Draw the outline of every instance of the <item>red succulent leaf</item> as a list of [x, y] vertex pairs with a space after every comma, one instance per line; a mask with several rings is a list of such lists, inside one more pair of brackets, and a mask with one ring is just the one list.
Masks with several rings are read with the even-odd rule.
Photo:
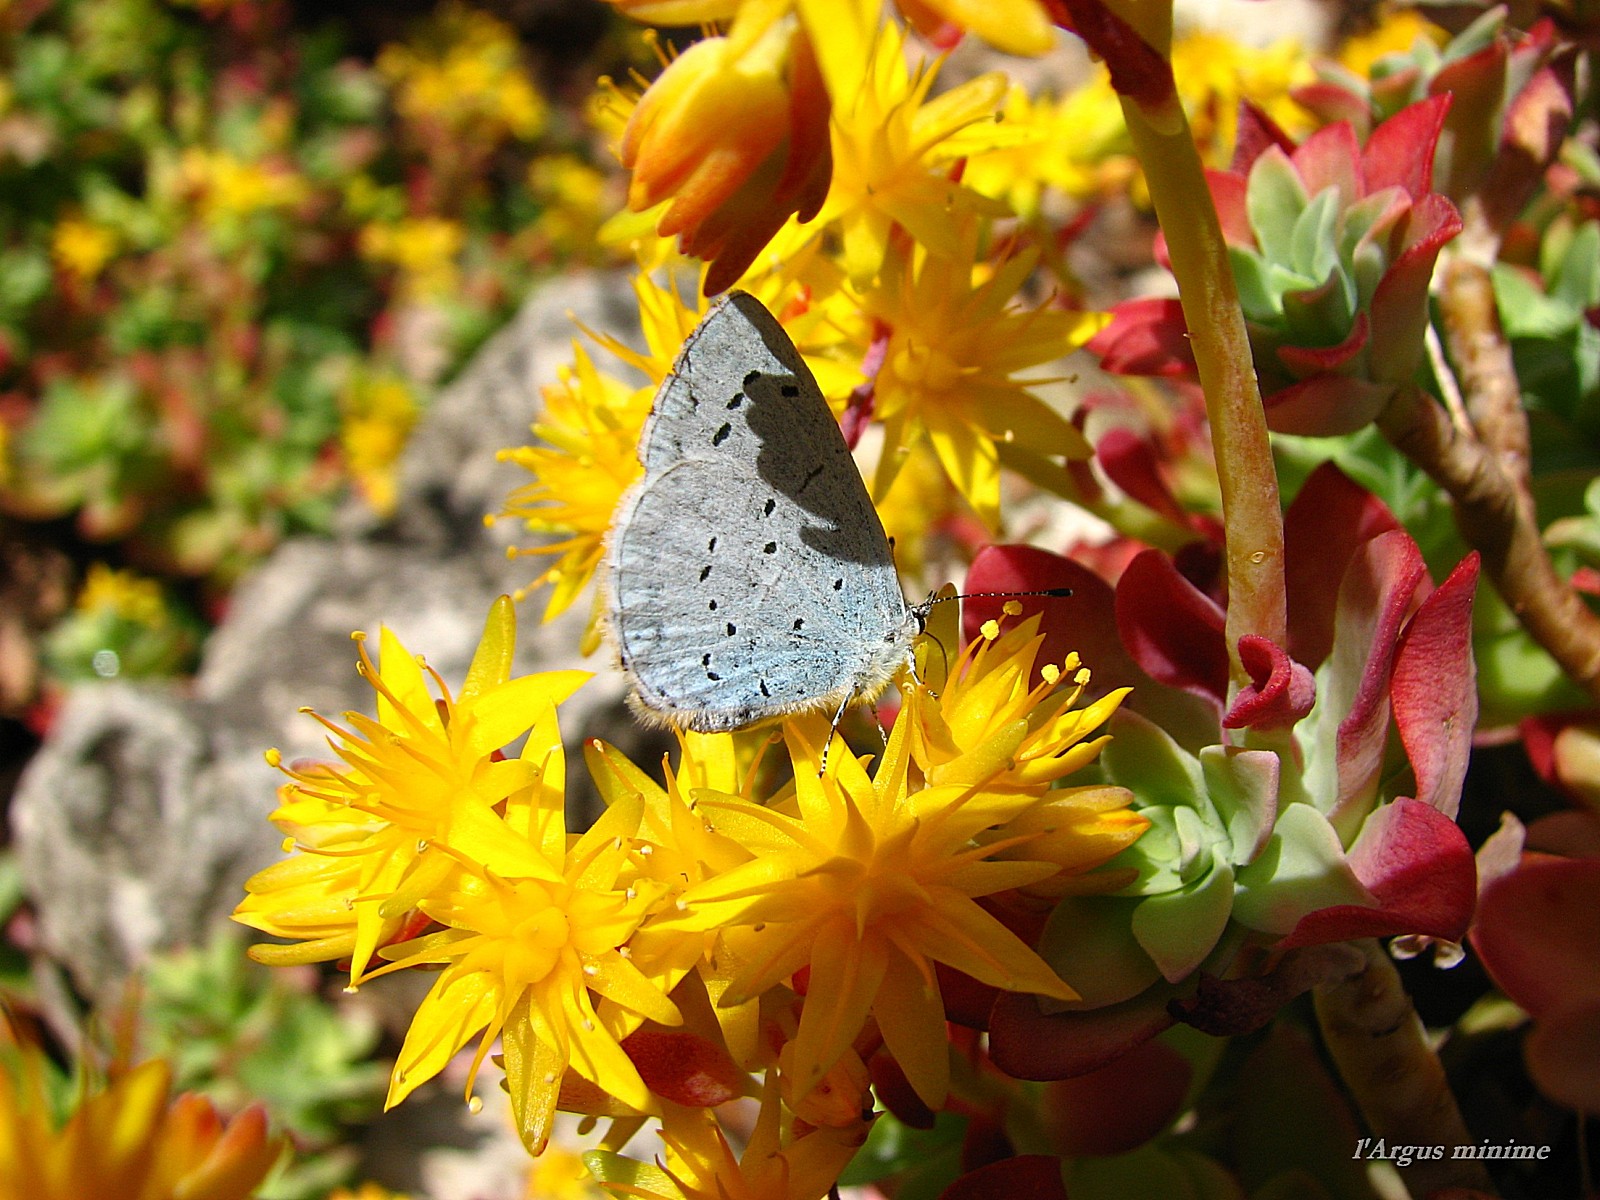
[[1314, 676], [1307, 668], [1291, 659], [1287, 652], [1267, 638], [1254, 635], [1245, 635], [1238, 640], [1241, 663], [1250, 676], [1251, 683], [1240, 691], [1222, 722], [1225, 728], [1276, 729], [1290, 727], [1308, 714], [1314, 704], [1316, 691]]
[[1407, 381], [1414, 374], [1421, 355], [1428, 319], [1428, 288], [1440, 249], [1462, 231], [1462, 220], [1455, 206], [1444, 195], [1430, 194], [1417, 199], [1404, 223], [1401, 244], [1376, 288], [1371, 303], [1374, 327], [1370, 359], [1372, 377], [1398, 383]]
[[1179, 1114], [1194, 1071], [1190, 1060], [1160, 1040], [1146, 1041], [1093, 1072], [1068, 1079], [1048, 1082], [1040, 1091], [1037, 1114], [1052, 1147], [1060, 1154], [1074, 1156], [1108, 1156], [1127, 1153], [1155, 1137]]
[[1360, 168], [1361, 150], [1354, 129], [1348, 122], [1338, 122], [1315, 131], [1289, 152], [1291, 161], [1305, 186], [1307, 195], [1315, 196], [1330, 186], [1337, 189], [1342, 207], [1347, 206], [1367, 193]]
[[[1276, 351], [1277, 358], [1298, 378], [1304, 379], [1319, 374], [1336, 372], [1358, 356], [1367, 344], [1370, 331], [1369, 320], [1365, 312], [1357, 312], [1350, 331], [1342, 341], [1332, 346], [1310, 347], [1291, 345], [1280, 346]], [[1335, 281], [1330, 280], [1327, 286], [1336, 286]]]
[[1354, 432], [1366, 426], [1381, 413], [1394, 393], [1395, 385], [1374, 383], [1360, 378], [1322, 374], [1278, 390], [1264, 397], [1268, 427], [1275, 432], [1311, 436], [1335, 436]]
[[1390, 691], [1395, 722], [1415, 775], [1416, 798], [1450, 817], [1456, 816], [1479, 708], [1471, 641], [1471, 617], [1479, 564], [1478, 553], [1470, 553], [1423, 603], [1407, 625], [1396, 653]]
[[1152, 444], [1129, 429], [1118, 427], [1109, 430], [1100, 437], [1095, 446], [1096, 459], [1112, 482], [1130, 497], [1181, 527], [1191, 527], [1191, 515], [1172, 493], [1160, 471], [1160, 465]]
[[1574, 56], [1566, 55], [1557, 66], [1543, 65], [1511, 100], [1503, 117], [1501, 145], [1481, 193], [1493, 227], [1503, 228], [1513, 220], [1543, 181], [1543, 171], [1553, 162], [1565, 139], [1574, 111]]
[[1197, 977], [1194, 996], [1171, 1002], [1168, 1009], [1181, 1021], [1215, 1037], [1231, 1037], [1253, 1032], [1267, 1024], [1287, 1003], [1316, 986], [1345, 979], [1361, 969], [1365, 959], [1361, 952], [1348, 944], [1336, 943], [1302, 947], [1282, 956], [1270, 972], [1260, 976], [1223, 980], [1202, 971]]
[[1262, 109], [1249, 100], [1240, 100], [1234, 152], [1230, 165], [1231, 176], [1243, 178], [1257, 157], [1270, 146], [1278, 146], [1286, 154], [1291, 154], [1295, 147], [1292, 138]]
[[867, 1063], [874, 1093], [880, 1103], [902, 1123], [912, 1128], [926, 1130], [934, 1128], [936, 1114], [917, 1095], [897, 1061], [886, 1052], [880, 1051]]
[[1490, 883], [1484, 890], [1470, 940], [1499, 988], [1536, 1018], [1577, 1001], [1600, 999], [1600, 956], [1593, 951], [1600, 943], [1600, 859], [1565, 859], [1534, 853], [1525, 855], [1518, 869]]
[[1366, 185], [1365, 194], [1370, 194], [1391, 186], [1401, 186], [1414, 201], [1432, 192], [1432, 175], [1435, 150], [1452, 102], [1451, 94], [1446, 93], [1433, 96], [1404, 108], [1372, 130], [1361, 153], [1361, 163]]
[[990, 1020], [990, 1056], [995, 1065], [1014, 1078], [1044, 1081], [1076, 1077], [1101, 1068], [1173, 1025], [1174, 1017], [1166, 1011], [1170, 991], [1162, 985], [1125, 1002], [1090, 1010], [1045, 1014], [1034, 995], [1004, 992], [995, 1003]]
[[1109, 373], [1141, 376], [1186, 376], [1195, 374], [1196, 368], [1180, 303], [1177, 299], [1149, 297], [1122, 302], [1112, 309], [1110, 322], [1090, 339], [1085, 348], [1101, 358], [1101, 367]]
[[1340, 584], [1358, 547], [1383, 532], [1398, 529], [1400, 524], [1380, 500], [1351, 480], [1329, 461], [1312, 472], [1285, 513], [1285, 575], [1289, 628], [1288, 652], [1292, 658], [1314, 670], [1327, 658], [1334, 640], [1334, 621]]
[[1440, 165], [1447, 174], [1439, 183], [1440, 191], [1461, 198], [1476, 190], [1485, 177], [1498, 143], [1498, 125], [1506, 90], [1508, 52], [1506, 39], [1497, 36], [1493, 42], [1472, 54], [1443, 65], [1429, 82], [1429, 92], [1435, 98], [1449, 94], [1452, 99], [1441, 136], [1442, 148]]
[[690, 1107], [713, 1107], [745, 1094], [746, 1077], [723, 1048], [695, 1033], [641, 1028], [620, 1043], [651, 1092], [675, 1103]]
[[1013, 1200], [1017, 1197], [1028, 1197], [1040, 1200], [1069, 1200], [1062, 1178], [1062, 1164], [1060, 1159], [1051, 1155], [1019, 1155], [988, 1164], [959, 1177], [940, 1194], [939, 1200]]
[[1141, 38], [1136, 30], [1099, 0], [1047, 0], [1046, 8], [1056, 20], [1074, 31], [1107, 66], [1114, 90], [1147, 107], [1157, 107], [1172, 100], [1176, 90], [1170, 61]]
[[1342, 814], [1370, 801], [1377, 784], [1388, 733], [1390, 676], [1399, 633], [1428, 583], [1426, 568], [1415, 542], [1402, 530], [1382, 534], [1361, 546], [1353, 556], [1340, 589], [1333, 652], [1335, 674], [1325, 701], [1331, 699], [1345, 711], [1337, 730], [1336, 755], [1338, 783], [1336, 804], [1329, 815], [1337, 825]]
[[1585, 1001], [1572, 1003], [1537, 1020], [1524, 1042], [1524, 1054], [1530, 1075], [1541, 1091], [1556, 1102], [1585, 1113], [1600, 1111], [1600, 997], [1591, 997]]
[[1461, 940], [1471, 920], [1476, 893], [1476, 864], [1470, 845], [1455, 822], [1430, 805], [1402, 796], [1370, 814], [1346, 857], [1353, 872], [1378, 902], [1375, 907], [1336, 905], [1307, 914], [1280, 944], [1281, 948], [1400, 934], [1421, 934], [1451, 942]]
[[1359, 128], [1366, 128], [1372, 109], [1366, 97], [1336, 83], [1327, 81], [1320, 81], [1290, 90], [1292, 98], [1327, 123], [1344, 120]]
[[1153, 548], [1137, 556], [1126, 568], [1116, 588], [1115, 612], [1123, 644], [1145, 672], [1161, 683], [1223, 702], [1227, 694], [1229, 665], [1225, 636], [1226, 613], [1212, 600], [1179, 574], [1169, 557]]

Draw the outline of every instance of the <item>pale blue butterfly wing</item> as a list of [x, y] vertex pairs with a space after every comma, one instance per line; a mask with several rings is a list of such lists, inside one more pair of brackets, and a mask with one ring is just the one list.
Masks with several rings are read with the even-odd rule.
[[904, 601], [885, 534], [843, 437], [809, 370], [777, 321], [749, 295], [734, 293], [719, 301], [690, 336], [659, 393], [639, 446], [646, 474], [623, 501], [613, 526], [608, 557], [609, 623], [641, 713], [678, 728], [721, 732], [781, 714], [836, 706], [855, 695], [875, 695], [907, 659], [914, 622]]

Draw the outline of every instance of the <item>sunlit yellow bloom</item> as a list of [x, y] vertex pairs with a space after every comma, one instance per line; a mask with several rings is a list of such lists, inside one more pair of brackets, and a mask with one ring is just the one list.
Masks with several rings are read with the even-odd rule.
[[[553, 709], [587, 679], [586, 673], [571, 671], [509, 677], [516, 622], [510, 599], [496, 600], [461, 692], [454, 698], [434, 675], [441, 696], [433, 697], [424, 667], [387, 628], [380, 635], [380, 667], [373, 664], [358, 638], [359, 670], [377, 692], [377, 719], [346, 712], [349, 730], [322, 720], [341, 765], [285, 765], [290, 781], [275, 820], [296, 839], [298, 854], [253, 876], [234, 919], [277, 936], [314, 939], [302, 946], [252, 948], [252, 957], [273, 962], [326, 960], [350, 955], [352, 983], [359, 981], [380, 941], [391, 938], [422, 898], [444, 885], [458, 866], [440, 847], [469, 852], [497, 834], [493, 809], [527, 788], [563, 794], [560, 742]], [[528, 731], [520, 758], [498, 761], [494, 754]], [[268, 762], [282, 762], [274, 750]]]
[[835, 225], [842, 240], [844, 270], [857, 283], [869, 280], [882, 265], [892, 227], [897, 225], [928, 250], [947, 256], [961, 253], [959, 229], [965, 214], [1006, 215], [1003, 208], [949, 177], [947, 140], [968, 129], [967, 152], [974, 151], [979, 126], [996, 127], [995, 117], [1006, 91], [1005, 77], [995, 72], [972, 79], [929, 100], [938, 65], [924, 63], [913, 72], [905, 63], [903, 35], [893, 23], [886, 23], [864, 57], [858, 45], [851, 55], [835, 55], [828, 81], [833, 98], [833, 184], [815, 224], [819, 229]]
[[75, 602], [76, 610], [85, 613], [106, 613], [136, 624], [159, 626], [166, 620], [167, 610], [160, 583], [130, 571], [116, 570], [97, 562], [90, 565], [83, 585]]
[[398, 499], [396, 473], [398, 462], [420, 413], [411, 385], [398, 376], [359, 371], [340, 396], [340, 443], [348, 473], [375, 513], [385, 517], [393, 512]]
[[618, 1042], [645, 1019], [676, 1026], [682, 1018], [662, 987], [633, 965], [628, 941], [655, 899], [654, 889], [628, 882], [632, 838], [643, 810], [642, 801], [614, 805], [568, 847], [560, 796], [533, 799], [510, 797], [505, 816], [488, 818], [495, 831], [468, 846], [446, 845], [464, 866], [446, 888], [420, 900], [418, 907], [445, 930], [385, 949], [392, 963], [372, 975], [419, 965], [445, 968], [416, 1013], [395, 1065], [387, 1103], [391, 1107], [443, 1068], [456, 1051], [476, 1036], [479, 1043], [467, 1084], [470, 1095], [477, 1070], [495, 1037], [503, 1037], [508, 1088], [522, 1136], [531, 1152], [540, 1153], [549, 1135], [562, 1076], [569, 1067], [638, 1113], [656, 1112], [656, 1102]]
[[226, 151], [191, 147], [184, 150], [178, 169], [179, 183], [197, 200], [208, 219], [216, 221], [245, 218], [259, 212], [297, 207], [310, 195], [310, 184], [286, 164], [268, 161], [247, 162]]
[[912, 758], [925, 779], [934, 786], [984, 780], [984, 791], [1032, 790], [1044, 799], [981, 840], [1011, 841], [1024, 834], [1028, 840], [998, 849], [997, 857], [1055, 862], [1062, 874], [1028, 889], [1037, 892], [1105, 890], [1121, 884], [1113, 877], [1079, 878], [1130, 846], [1149, 827], [1148, 819], [1129, 809], [1132, 793], [1109, 785], [1045, 790], [1094, 761], [1110, 736], [1088, 737], [1114, 713], [1130, 689], [1117, 689], [1082, 708], [1077, 707], [1090, 676], [1073, 652], [1062, 663], [1037, 663], [1044, 641], [1037, 614], [1001, 628], [991, 621], [952, 663], [931, 642], [952, 643], [957, 639], [955, 604], [936, 605], [928, 625], [933, 638], [921, 644], [918, 671], [928, 686], [908, 694]]
[[378, 71], [396, 88], [395, 106], [404, 118], [421, 124], [443, 123], [464, 136], [497, 142], [504, 134], [524, 141], [533, 139], [544, 129], [548, 108], [524, 66], [515, 31], [488, 14], [456, 1], [443, 6], [420, 35], [407, 45], [386, 45], [377, 58]]
[[67, 218], [57, 224], [52, 233], [52, 256], [61, 268], [81, 280], [90, 280], [96, 277], [117, 251], [118, 237], [115, 231], [105, 226], [79, 218]]
[[827, 192], [829, 176], [828, 102], [808, 36], [780, 2], [746, 4], [727, 35], [703, 39], [677, 57], [643, 95], [623, 131], [619, 156], [632, 173], [628, 205], [638, 212], [669, 201], [656, 226], [661, 237], [678, 237], [682, 251], [711, 263], [703, 286], [707, 294], [719, 293], [736, 280], [791, 213], [804, 222], [815, 215]]
[[873, 487], [874, 495], [886, 495], [908, 447], [927, 437], [951, 481], [990, 529], [999, 529], [999, 466], [1003, 455], [1019, 458], [1087, 458], [1092, 451], [1079, 430], [1036, 396], [1015, 373], [1058, 359], [1078, 347], [1105, 324], [1102, 314], [1007, 307], [1032, 270], [1037, 257], [1030, 253], [1009, 257], [980, 282], [976, 281], [977, 222], [969, 222], [954, 256], [944, 256], [916, 246], [908, 257], [892, 254], [877, 285], [863, 296], [863, 308], [891, 330], [887, 353], [875, 385], [875, 415], [885, 423], [885, 443]]
[[465, 232], [460, 224], [448, 218], [436, 216], [409, 217], [393, 222], [372, 222], [361, 228], [358, 245], [362, 256], [372, 262], [391, 264], [400, 270], [402, 289], [413, 296], [432, 297], [447, 293], [455, 287], [459, 277], [458, 259], [465, 243]]
[[1071, 1000], [1076, 994], [1028, 947], [976, 903], [973, 898], [1032, 883], [1056, 873], [1052, 864], [989, 861], [993, 848], [976, 845], [974, 836], [1035, 804], [1036, 794], [985, 792], [983, 782], [912, 789], [908, 703], [895, 724], [874, 775], [837, 744], [822, 772], [819, 749], [830, 733], [825, 719], [788, 721], [784, 734], [794, 766], [793, 806], [782, 809], [707, 790], [699, 791], [697, 809], [718, 832], [733, 837], [756, 857], [689, 890], [660, 925], [688, 929], [747, 927], [740, 967], [720, 1002], [732, 1005], [781, 983], [809, 966], [804, 1007], [791, 1053], [796, 1098], [821, 1081], [873, 1015], [888, 1047], [922, 1098], [936, 1108], [947, 1093], [949, 1068], [943, 1004], [932, 964], [941, 961], [996, 987]]
[[1362, 78], [1371, 78], [1373, 67], [1382, 59], [1390, 55], [1409, 54], [1419, 38], [1441, 47], [1449, 40], [1444, 30], [1430, 22], [1414, 8], [1396, 8], [1388, 4], [1381, 6], [1379, 22], [1369, 31], [1349, 38], [1339, 47], [1338, 60], [1341, 65]]
[[816, 1200], [826, 1194], [867, 1136], [867, 1124], [861, 1121], [842, 1127], [809, 1128], [784, 1111], [772, 1079], [768, 1078], [757, 1123], [741, 1154], [736, 1154], [711, 1111], [671, 1107], [664, 1116], [661, 1133], [666, 1151], [664, 1163], [646, 1164], [606, 1151], [592, 1151], [584, 1156], [592, 1173], [613, 1196], [646, 1200]]
[[51, 1068], [42, 1050], [0, 1018], [0, 1200], [83, 1200], [88, 1197], [135, 1197], [151, 1200], [200, 1196], [212, 1200], [244, 1200], [254, 1194], [284, 1149], [281, 1139], [268, 1138], [265, 1111], [254, 1105], [226, 1122], [207, 1099], [190, 1093], [170, 1099], [172, 1070], [164, 1060], [152, 1060], [134, 1067], [112, 1066], [109, 1080], [96, 1092], [81, 1091], [64, 1121], [58, 1120], [47, 1075]]

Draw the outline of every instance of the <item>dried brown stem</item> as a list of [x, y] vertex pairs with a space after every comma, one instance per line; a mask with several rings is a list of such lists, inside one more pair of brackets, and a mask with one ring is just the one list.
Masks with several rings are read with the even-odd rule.
[[1416, 1159], [1399, 1171], [1412, 1195], [1424, 1198], [1446, 1187], [1471, 1188], [1492, 1196], [1497, 1194], [1480, 1160], [1453, 1158], [1455, 1147], [1473, 1145], [1439, 1061], [1426, 1040], [1425, 1031], [1386, 951], [1371, 939], [1353, 943], [1366, 957], [1364, 969], [1346, 979], [1316, 989], [1315, 1007], [1323, 1040], [1369, 1129], [1389, 1147], [1442, 1147], [1440, 1158]]
[[1456, 364], [1474, 431], [1459, 430], [1442, 407], [1418, 388], [1402, 389], [1377, 421], [1382, 433], [1451, 496], [1460, 532], [1482, 555], [1485, 573], [1535, 641], [1551, 655], [1566, 674], [1600, 704], [1600, 621], [1556, 570], [1541, 539], [1535, 506], [1528, 488], [1528, 429], [1509, 348], [1499, 324], [1488, 274], [1481, 266], [1458, 260], [1443, 271], [1440, 304], [1452, 359]]

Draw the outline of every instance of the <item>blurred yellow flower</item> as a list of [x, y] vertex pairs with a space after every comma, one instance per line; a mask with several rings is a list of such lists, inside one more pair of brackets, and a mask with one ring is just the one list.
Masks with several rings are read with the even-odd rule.
[[327, 1200], [411, 1200], [408, 1194], [394, 1191], [375, 1183], [368, 1181], [362, 1183], [354, 1189], [341, 1187], [329, 1193]]
[[131, 571], [113, 569], [100, 561], [90, 565], [82, 587], [75, 601], [75, 608], [82, 613], [102, 613], [112, 615], [132, 623], [154, 627], [162, 625], [167, 617], [166, 602], [159, 582]]
[[1341, 65], [1360, 77], [1370, 79], [1375, 65], [1388, 55], [1408, 55], [1420, 38], [1440, 48], [1448, 41], [1448, 34], [1412, 8], [1397, 8], [1390, 4], [1383, 4], [1376, 24], [1366, 32], [1350, 37], [1339, 48], [1337, 59]]
[[260, 212], [293, 208], [304, 202], [311, 194], [310, 184], [286, 163], [271, 161], [250, 162], [223, 150], [190, 147], [184, 150], [178, 165], [178, 183], [197, 203], [208, 220], [219, 223], [246, 218]]
[[408, 44], [384, 46], [377, 59], [378, 71], [395, 87], [395, 108], [409, 121], [423, 124], [442, 123], [461, 134], [478, 140], [497, 141], [506, 135], [528, 142], [544, 130], [548, 108], [523, 64], [521, 49], [513, 29], [490, 15], [453, 0], [440, 8], [420, 34]]
[[533, 226], [554, 252], [562, 255], [591, 254], [603, 221], [618, 206], [608, 198], [613, 178], [574, 154], [552, 154], [535, 157], [528, 169], [528, 186], [541, 208]]
[[391, 265], [399, 269], [401, 290], [414, 298], [437, 297], [452, 290], [459, 280], [458, 258], [465, 244], [465, 231], [459, 223], [448, 218], [431, 215], [405, 218], [397, 221], [369, 223], [360, 230], [358, 246], [362, 256], [371, 262]]
[[58, 223], [52, 233], [52, 255], [59, 267], [79, 279], [87, 281], [96, 277], [117, 251], [120, 241], [114, 229], [80, 218], [67, 218]]
[[349, 476], [375, 513], [385, 517], [393, 513], [398, 499], [396, 472], [399, 461], [420, 412], [412, 387], [401, 377], [359, 369], [340, 394], [340, 444]]
[[1293, 99], [1292, 91], [1315, 80], [1315, 72], [1305, 47], [1295, 38], [1280, 39], [1264, 47], [1249, 46], [1219, 33], [1195, 31], [1176, 38], [1172, 50], [1172, 66], [1179, 94], [1205, 163], [1222, 168], [1230, 162], [1235, 143], [1240, 102], [1246, 100], [1262, 110], [1294, 138], [1308, 132], [1312, 124], [1308, 113]]
[[41, 1047], [18, 1033], [8, 1019], [0, 1018], [0, 1200], [84, 1200], [89, 1197], [136, 1197], [160, 1200], [202, 1196], [210, 1200], [248, 1200], [256, 1191], [284, 1150], [283, 1140], [268, 1137], [265, 1110], [253, 1105], [226, 1121], [204, 1097], [188, 1093], [170, 1099], [172, 1068], [161, 1059], [131, 1067], [114, 1063], [105, 1084], [92, 1092], [84, 1081], [65, 1120], [58, 1119], [47, 1077], [51, 1068]]

